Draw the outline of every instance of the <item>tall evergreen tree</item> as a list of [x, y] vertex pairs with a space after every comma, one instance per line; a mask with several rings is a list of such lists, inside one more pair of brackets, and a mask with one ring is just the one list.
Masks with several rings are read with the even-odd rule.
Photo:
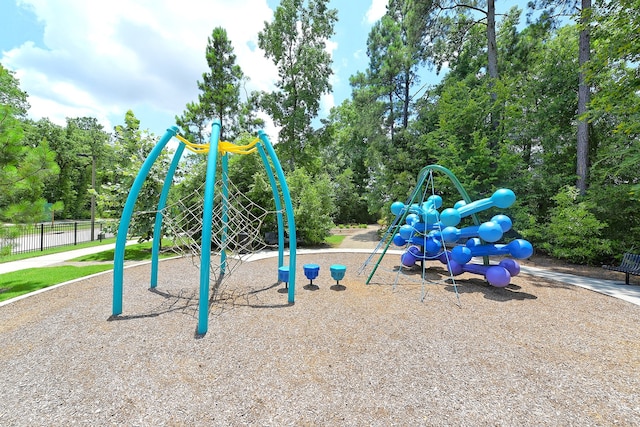
[[329, 80], [332, 73], [331, 66], [331, 57], [326, 48], [326, 41], [334, 34], [334, 25], [337, 19], [337, 10], [328, 8], [329, 0], [283, 0], [276, 9], [273, 22], [265, 24], [264, 28], [259, 34], [259, 46], [278, 68], [279, 79], [274, 92], [263, 95], [261, 105], [281, 129], [279, 133], [278, 153], [284, 165], [291, 169], [309, 162], [307, 149], [313, 140], [313, 130], [310, 124], [319, 112], [321, 96], [332, 90]]
[[201, 92], [198, 96], [198, 103], [188, 103], [182, 117], [176, 117], [177, 123], [186, 132], [188, 137], [200, 143], [206, 143], [206, 126], [209, 120], [216, 119], [221, 122], [220, 140], [236, 136], [238, 132], [239, 114], [241, 110], [240, 86], [244, 76], [240, 66], [236, 64], [236, 56], [225, 29], [221, 27], [216, 27], [208, 39], [206, 50], [206, 59], [209, 71], [202, 74], [202, 80], [197, 83]]
[[54, 160], [54, 154], [49, 148], [47, 141], [41, 138], [30, 142], [25, 140], [24, 135], [25, 119], [29, 106], [27, 99], [27, 93], [20, 89], [19, 84], [13, 73], [0, 65], [0, 217], [7, 220], [18, 222], [27, 222], [41, 220], [44, 210], [45, 201], [43, 197], [44, 182], [51, 176], [57, 174], [58, 170]]

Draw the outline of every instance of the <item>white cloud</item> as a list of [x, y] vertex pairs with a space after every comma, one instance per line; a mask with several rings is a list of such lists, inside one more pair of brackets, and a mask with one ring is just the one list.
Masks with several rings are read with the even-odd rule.
[[366, 22], [369, 24], [372, 24], [379, 20], [386, 12], [387, 5], [389, 0], [372, 0], [371, 4], [365, 15]]
[[[54, 122], [63, 125], [66, 118], [87, 115], [98, 118], [108, 131], [115, 120], [121, 124], [127, 109], [150, 108], [173, 119], [174, 115], [181, 115], [186, 104], [197, 99], [198, 91], [196, 83], [208, 69], [205, 58], [207, 40], [215, 26], [226, 28], [239, 64], [250, 80], [246, 90], [272, 90], [278, 71], [257, 46], [257, 34], [272, 17], [272, 11], [264, 0], [114, 0], [107, 2], [88, 2], [84, 0], [19, 0], [18, 4], [33, 11], [44, 27], [44, 48], [29, 42], [1, 54], [0, 61], [6, 67], [15, 71], [22, 87], [29, 95], [32, 118], [48, 117]], [[162, 129], [150, 129], [160, 134], [168, 124]]]

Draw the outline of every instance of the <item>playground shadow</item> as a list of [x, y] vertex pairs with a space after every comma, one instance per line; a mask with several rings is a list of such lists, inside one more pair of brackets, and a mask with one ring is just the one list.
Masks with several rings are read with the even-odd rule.
[[145, 313], [121, 315], [112, 315], [107, 318], [107, 321], [116, 321], [129, 320], [158, 317], [164, 315], [174, 312], [195, 312], [198, 305], [198, 299], [195, 293], [191, 291], [180, 290], [178, 293], [174, 293], [160, 290], [156, 288], [149, 288], [148, 291], [163, 298], [163, 302], [159, 305]]
[[449, 284], [444, 288], [450, 292], [456, 292], [459, 294], [465, 294], [482, 293], [485, 299], [500, 302], [504, 302], [516, 300], [522, 301], [527, 300], [534, 300], [538, 298], [536, 295], [521, 291], [522, 287], [514, 284], [510, 284], [505, 287], [496, 287], [491, 285], [483, 279], [476, 278], [457, 280], [455, 282], [455, 288], [450, 278], [444, 281]]

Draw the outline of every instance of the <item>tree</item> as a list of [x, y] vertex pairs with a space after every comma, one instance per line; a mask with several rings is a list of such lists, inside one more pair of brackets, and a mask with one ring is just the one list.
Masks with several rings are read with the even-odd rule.
[[308, 161], [304, 159], [306, 149], [313, 140], [312, 120], [317, 116], [320, 106], [320, 97], [332, 90], [329, 80], [332, 73], [331, 66], [331, 56], [326, 50], [326, 41], [334, 34], [334, 25], [337, 19], [337, 10], [327, 8], [328, 0], [283, 0], [276, 9], [273, 22], [265, 24], [264, 29], [258, 34], [259, 46], [278, 68], [279, 80], [276, 84], [276, 90], [262, 96], [261, 106], [272, 118], [276, 126], [281, 127], [277, 147], [278, 153], [284, 165], [293, 170], [299, 160], [302, 165]]
[[42, 196], [45, 180], [58, 172], [54, 159], [54, 155], [49, 148], [47, 141], [43, 139], [27, 142], [24, 138], [24, 131], [25, 125], [23, 121], [29, 106], [26, 93], [19, 89], [19, 81], [14, 77], [14, 73], [0, 66], [0, 215], [3, 219], [18, 222], [26, 222], [42, 220], [45, 202]]
[[206, 60], [210, 71], [202, 74], [202, 81], [197, 82], [200, 92], [197, 103], [189, 103], [183, 116], [176, 118], [178, 124], [198, 143], [204, 143], [203, 139], [206, 134], [205, 125], [209, 120], [216, 119], [221, 122], [220, 139], [224, 140], [227, 135], [234, 135], [238, 133], [238, 115], [241, 110], [240, 93], [240, 85], [244, 77], [242, 70], [236, 63], [236, 58], [231, 42], [228, 38], [226, 30], [221, 27], [216, 27], [208, 39], [206, 50]]
[[[434, 9], [439, 16], [438, 21], [433, 30], [440, 32], [441, 36], [433, 36], [440, 52], [438, 55], [440, 63], [453, 60], [459, 52], [461, 47], [473, 27], [480, 25], [484, 28], [486, 37], [485, 45], [486, 51], [486, 74], [488, 78], [488, 86], [490, 97], [496, 104], [497, 94], [494, 88], [499, 77], [497, 40], [496, 35], [496, 21], [495, 0], [470, 0], [466, 1], [448, 0], [434, 0], [435, 5]], [[497, 130], [500, 124], [500, 111], [491, 111], [490, 116], [493, 129]], [[493, 137], [489, 142], [491, 150], [497, 150], [498, 141]]]
[[[111, 174], [105, 177], [105, 182], [102, 186], [103, 191], [99, 195], [99, 203], [101, 211], [108, 217], [118, 218], [123, 209], [134, 181], [142, 165], [157, 142], [156, 136], [140, 129], [140, 122], [130, 109], [126, 114], [124, 120], [124, 125], [117, 125], [114, 129], [114, 150], [113, 157], [114, 165], [110, 170]], [[140, 241], [151, 239], [153, 235], [153, 227], [155, 219], [155, 212], [166, 173], [169, 166], [169, 156], [165, 149], [154, 163], [139, 193], [135, 207], [136, 214], [132, 221], [129, 233], [139, 237]]]
[[576, 172], [577, 178], [576, 185], [581, 196], [585, 194], [588, 186], [589, 152], [589, 137], [588, 106], [590, 102], [591, 88], [588, 83], [585, 74], [586, 68], [590, 58], [591, 47], [590, 38], [591, 14], [592, 16], [591, 0], [537, 0], [529, 3], [529, 8], [547, 8], [542, 15], [542, 19], [549, 19], [556, 22], [560, 16], [574, 15], [574, 10], [579, 10], [578, 18], [580, 29], [578, 52], [578, 63], [579, 67], [578, 86], [577, 127], [576, 140], [577, 153], [576, 160]]

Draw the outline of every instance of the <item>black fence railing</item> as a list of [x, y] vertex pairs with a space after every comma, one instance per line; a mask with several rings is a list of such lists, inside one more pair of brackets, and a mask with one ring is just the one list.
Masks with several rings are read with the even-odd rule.
[[[8, 255], [10, 248], [10, 254], [17, 254], [40, 251], [55, 247], [76, 245], [80, 243], [92, 241], [91, 221], [77, 221], [73, 222], [37, 223], [38, 224], [4, 226], [7, 231], [0, 238], [0, 248], [4, 248], [4, 253]], [[98, 241], [114, 236], [114, 227], [108, 223], [100, 221], [94, 223], [93, 234], [93, 240]]]

